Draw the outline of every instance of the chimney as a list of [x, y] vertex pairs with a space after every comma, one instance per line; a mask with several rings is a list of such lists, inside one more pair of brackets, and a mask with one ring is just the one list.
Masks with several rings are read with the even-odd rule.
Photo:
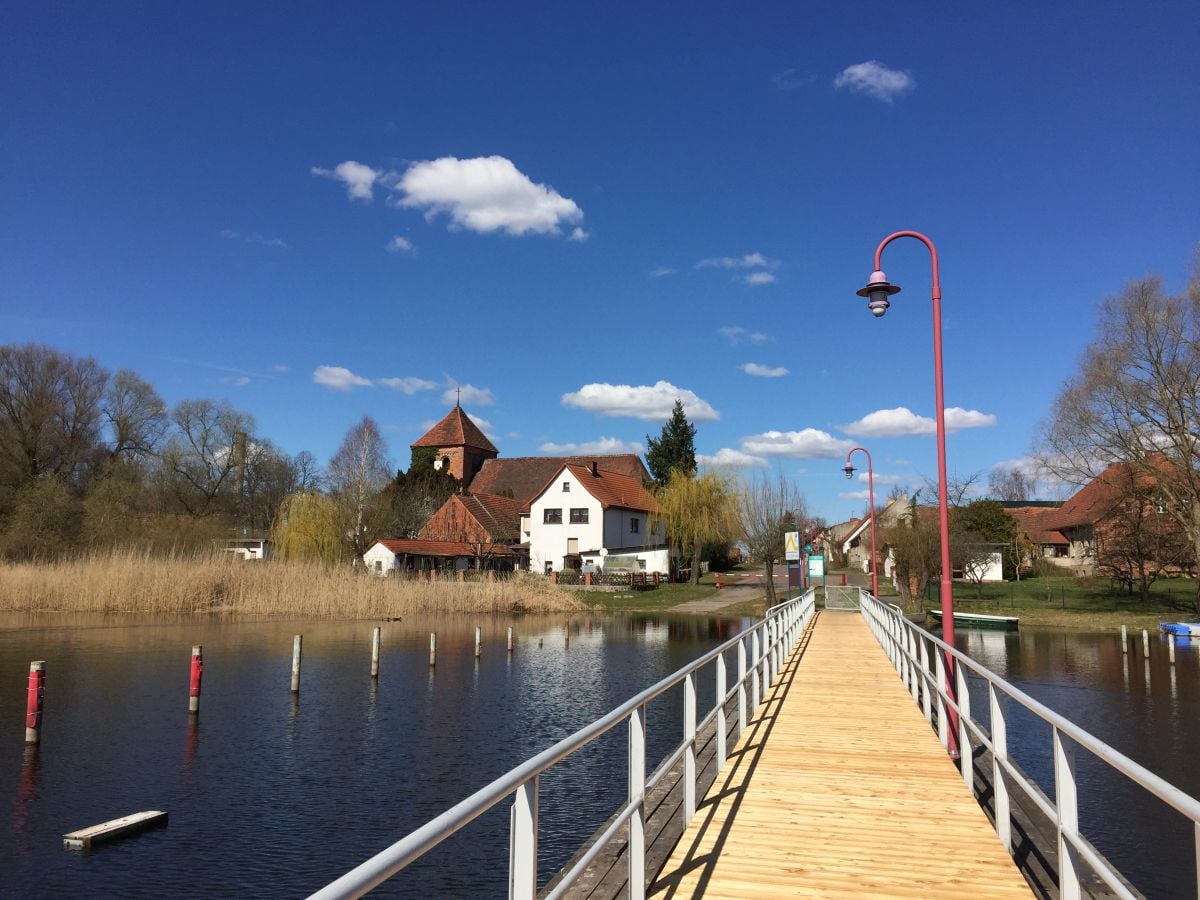
[[599, 477], [598, 466], [597, 462], [593, 460], [591, 463], [591, 475], [594, 477]]

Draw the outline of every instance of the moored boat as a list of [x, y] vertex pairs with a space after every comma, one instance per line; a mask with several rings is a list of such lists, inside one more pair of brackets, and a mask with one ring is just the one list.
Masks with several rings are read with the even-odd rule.
[[1160, 622], [1159, 625], [1160, 630], [1166, 633], [1179, 636], [1200, 637], [1200, 623], [1192, 622]]
[[[1019, 617], [990, 615], [974, 613], [957, 612], [953, 613], [955, 627], [1016, 631], [1019, 627]], [[941, 624], [943, 615], [940, 610], [929, 610], [928, 614], [936, 623]]]

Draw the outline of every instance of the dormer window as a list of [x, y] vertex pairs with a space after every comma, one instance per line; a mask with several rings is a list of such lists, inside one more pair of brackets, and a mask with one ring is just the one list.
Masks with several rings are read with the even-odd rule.
[[562, 492], [566, 493], [570, 491], [570, 482], [565, 480], [562, 484]]

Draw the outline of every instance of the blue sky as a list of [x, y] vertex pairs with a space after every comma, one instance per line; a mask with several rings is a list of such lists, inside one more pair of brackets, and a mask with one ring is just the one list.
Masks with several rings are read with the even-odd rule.
[[1097, 303], [1131, 279], [1158, 272], [1173, 291], [1184, 287], [1200, 232], [1200, 20], [1194, 3], [820, 4], [157, 4], [10, 4], [0, 50], [5, 115], [0, 118], [0, 324], [5, 342], [39, 341], [146, 376], [168, 400], [224, 398], [255, 416], [261, 433], [292, 453], [307, 449], [326, 461], [350, 426], [367, 413], [382, 424], [397, 465], [407, 466], [409, 444], [453, 402], [453, 385], [506, 456], [641, 447], [679, 395], [697, 423], [699, 452], [792, 474], [814, 510], [837, 521], [863, 509], [862, 485], [840, 474], [846, 447], [862, 442], [874, 454], [878, 493], [935, 474], [929, 257], [915, 240], [889, 246], [883, 268], [903, 289], [886, 318], [873, 320], [854, 291], [866, 282], [876, 244], [895, 229], [923, 230], [937, 243], [943, 267], [946, 406], [959, 409], [949, 441], [950, 470], [967, 474], [1028, 455], [1035, 429], [1092, 333]]

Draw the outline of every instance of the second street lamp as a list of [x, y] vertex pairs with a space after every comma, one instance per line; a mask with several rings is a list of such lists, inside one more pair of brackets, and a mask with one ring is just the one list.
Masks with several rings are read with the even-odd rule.
[[848, 480], [853, 477], [855, 470], [850, 460], [852, 453], [861, 451], [866, 455], [868, 464], [868, 474], [871, 546], [871, 561], [872, 593], [874, 597], [878, 598], [878, 563], [876, 537], [876, 513], [873, 488], [873, 466], [870, 453], [864, 447], [855, 447], [848, 452], [843, 470]]

